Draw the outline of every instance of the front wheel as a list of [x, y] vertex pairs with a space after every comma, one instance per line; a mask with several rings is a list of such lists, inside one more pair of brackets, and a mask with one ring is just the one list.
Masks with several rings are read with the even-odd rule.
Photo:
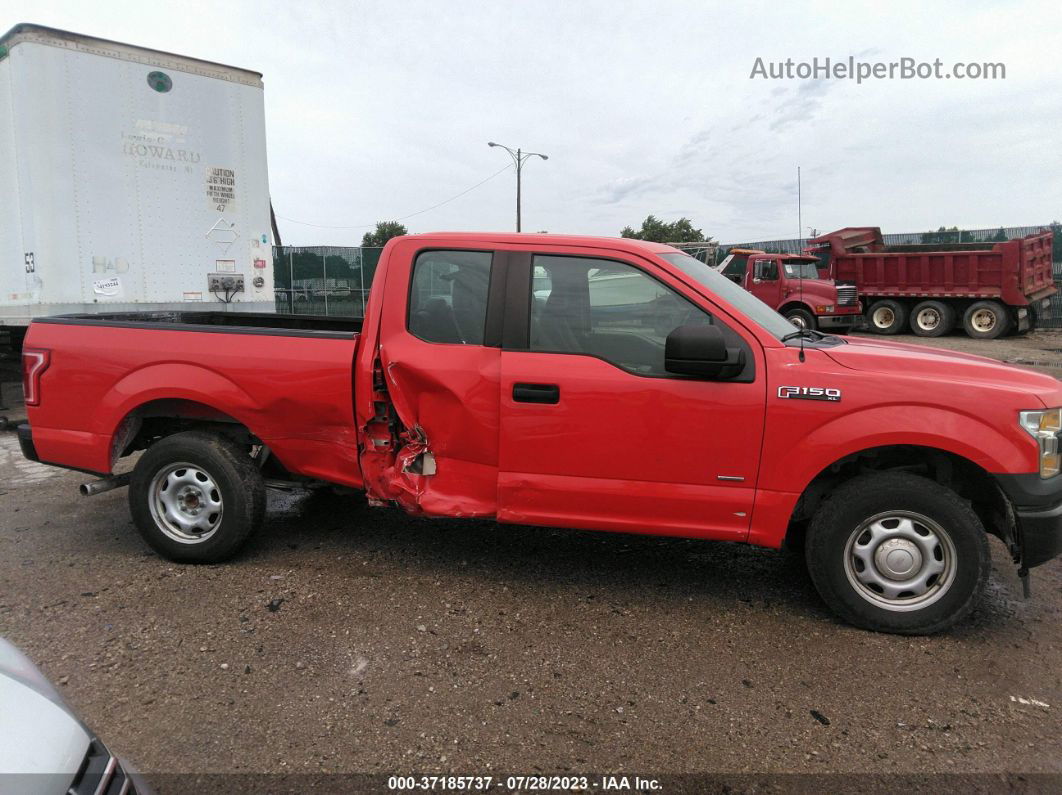
[[795, 308], [786, 311], [784, 316], [796, 327], [800, 329], [817, 330], [817, 323], [814, 315], [805, 309]]
[[809, 526], [806, 544], [806, 562], [814, 585], [829, 607], [843, 619], [864, 629], [901, 634], [930, 634], [947, 629], [970, 613], [986, 587], [990, 561], [986, 531], [971, 507], [954, 492], [926, 478], [903, 472], [883, 472], [859, 476], [841, 485], [820, 507]]
[[193, 430], [169, 436], [150, 447], [137, 462], [130, 481], [129, 502], [134, 523], [146, 543], [162, 556], [177, 562], [216, 563], [231, 557], [263, 520], [265, 509], [265, 486], [261, 475], [246, 450], [226, 437]]

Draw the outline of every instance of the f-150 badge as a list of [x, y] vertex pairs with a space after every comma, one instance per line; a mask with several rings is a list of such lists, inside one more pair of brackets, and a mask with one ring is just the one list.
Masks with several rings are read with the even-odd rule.
[[813, 400], [837, 402], [841, 400], [841, 390], [834, 388], [812, 387], [780, 386], [777, 393], [779, 398], [788, 399], [796, 399]]

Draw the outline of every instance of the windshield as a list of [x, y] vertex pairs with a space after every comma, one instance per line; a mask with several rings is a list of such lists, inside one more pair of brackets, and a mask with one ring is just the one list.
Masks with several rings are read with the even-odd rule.
[[723, 301], [731, 305], [779, 339], [794, 331], [794, 327], [791, 323], [765, 303], [704, 263], [684, 253], [674, 252], [659, 255], [664, 259], [698, 282]]
[[783, 266], [787, 277], [795, 279], [819, 279], [819, 274], [817, 268], [817, 264], [813, 262], [796, 260], [794, 261], [784, 261]]

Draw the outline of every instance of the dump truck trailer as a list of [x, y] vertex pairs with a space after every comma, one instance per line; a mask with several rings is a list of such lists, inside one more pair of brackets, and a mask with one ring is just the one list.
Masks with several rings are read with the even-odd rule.
[[1049, 298], [1056, 293], [1052, 271], [1052, 232], [1048, 230], [1007, 241], [946, 244], [886, 245], [879, 227], [848, 227], [810, 240], [806, 252], [820, 257], [820, 268], [837, 281], [854, 282], [866, 312], [868, 329], [879, 334], [895, 334], [908, 329], [920, 336], [935, 337], [951, 332], [959, 323], [970, 337], [992, 339], [1011, 332], [1025, 332], [1035, 327], [1038, 317], [1049, 308]]

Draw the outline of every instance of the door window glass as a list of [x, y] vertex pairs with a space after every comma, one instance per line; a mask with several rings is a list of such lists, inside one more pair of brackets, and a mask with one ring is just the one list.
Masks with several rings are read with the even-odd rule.
[[492, 254], [488, 252], [454, 251], [427, 251], [418, 255], [413, 268], [409, 304], [408, 327], [411, 333], [427, 342], [483, 345]]
[[778, 272], [777, 263], [773, 260], [765, 259], [756, 261], [754, 265], [754, 277], [763, 280], [778, 280]]
[[666, 336], [678, 326], [714, 323], [711, 316], [663, 284], [633, 266], [611, 261], [585, 258], [536, 256], [533, 261], [530, 322], [530, 349], [534, 351], [595, 355], [634, 373], [649, 375], [665, 375], [664, 348]]

